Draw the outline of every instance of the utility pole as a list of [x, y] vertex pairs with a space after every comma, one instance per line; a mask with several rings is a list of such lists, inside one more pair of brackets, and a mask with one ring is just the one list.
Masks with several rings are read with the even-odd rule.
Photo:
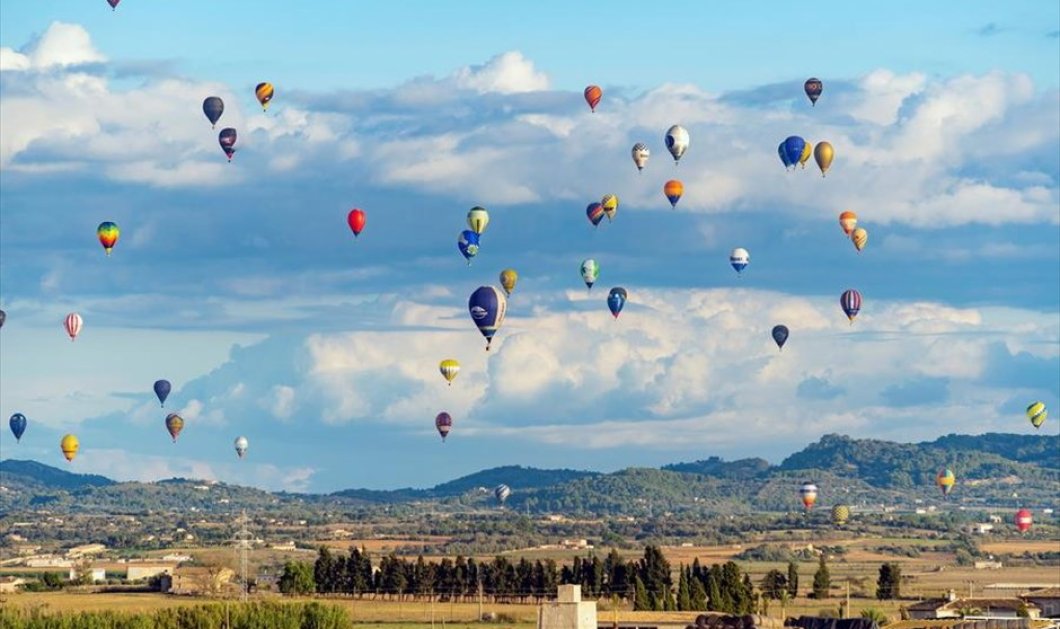
[[245, 508], [235, 522], [239, 527], [232, 539], [233, 543], [238, 555], [241, 577], [241, 587], [240, 600], [245, 603], [248, 599], [248, 551], [251, 545], [253, 538], [247, 527], [248, 521]]
[[481, 622], [483, 618], [483, 589], [482, 585], [481, 576], [479, 576], [478, 581], [478, 618], [477, 620]]

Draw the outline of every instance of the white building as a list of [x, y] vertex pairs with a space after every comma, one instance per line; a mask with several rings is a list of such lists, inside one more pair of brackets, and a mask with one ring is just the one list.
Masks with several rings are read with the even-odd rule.
[[558, 589], [557, 600], [540, 605], [538, 609], [537, 629], [598, 629], [596, 602], [582, 602], [580, 592], [580, 585], [560, 585]]

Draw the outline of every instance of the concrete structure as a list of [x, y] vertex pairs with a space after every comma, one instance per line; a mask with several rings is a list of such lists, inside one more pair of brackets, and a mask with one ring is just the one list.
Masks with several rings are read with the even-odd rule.
[[[89, 582], [94, 583], [104, 581], [106, 580], [106, 572], [104, 568], [100, 568], [93, 567], [91, 568], [85, 569], [89, 576]], [[70, 567], [68, 575], [69, 580], [74, 581], [79, 580], [82, 572], [75, 567]]]
[[137, 581], [146, 579], [163, 574], [169, 574], [175, 569], [175, 565], [129, 565], [126, 570], [125, 581]]
[[1060, 587], [1053, 587], [1027, 592], [1019, 597], [1029, 604], [1033, 604], [1041, 609], [1041, 617], [1048, 618], [1060, 618]]
[[1028, 619], [1038, 619], [1041, 615], [1042, 609], [1033, 602], [1019, 598], [957, 598], [951, 589], [946, 598], [926, 600], [909, 606], [907, 612], [911, 620], [938, 619], [959, 619], [964, 617], [982, 619], [1014, 619], [1021, 618], [1020, 613], [1024, 610]]
[[66, 556], [73, 558], [81, 557], [89, 555], [104, 553], [107, 549], [105, 545], [96, 543], [98, 544], [89, 544], [73, 547], [66, 551]]
[[538, 609], [537, 629], [597, 629], [597, 611], [595, 602], [585, 602], [581, 601], [580, 585], [559, 585], [557, 595], [557, 600], [540, 605]]
[[161, 578], [161, 588], [162, 592], [178, 595], [216, 595], [226, 590], [235, 574], [233, 570], [226, 568], [196, 567], [182, 567], [174, 569], [171, 574], [163, 574]]
[[18, 577], [0, 577], [0, 593], [16, 593], [21, 585], [27, 582], [25, 579]]

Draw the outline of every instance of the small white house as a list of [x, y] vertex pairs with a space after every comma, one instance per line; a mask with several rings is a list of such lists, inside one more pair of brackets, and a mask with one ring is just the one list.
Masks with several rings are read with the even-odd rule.
[[[106, 580], [106, 571], [102, 568], [90, 568], [86, 571], [90, 574], [90, 582], [94, 583], [101, 582]], [[70, 567], [68, 578], [72, 581], [80, 579], [80, 571], [75, 567]]]

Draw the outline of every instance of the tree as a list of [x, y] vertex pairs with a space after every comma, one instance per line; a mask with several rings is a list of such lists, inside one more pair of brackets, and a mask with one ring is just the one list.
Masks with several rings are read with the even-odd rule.
[[901, 577], [900, 566], [896, 563], [885, 563], [880, 566], [879, 575], [877, 583], [876, 598], [880, 600], [891, 600], [900, 598], [900, 583]]
[[648, 611], [652, 610], [652, 606], [646, 591], [644, 584], [639, 575], [636, 575], [634, 582], [634, 611]]
[[303, 562], [289, 561], [284, 564], [284, 570], [279, 581], [279, 588], [282, 593], [287, 594], [299, 594], [304, 595], [314, 592], [316, 588], [313, 572], [313, 568], [310, 564]]
[[691, 593], [687, 571], [683, 565], [680, 568], [680, 573], [678, 589], [677, 608], [680, 611], [692, 611]]
[[861, 611], [860, 616], [861, 618], [869, 620], [880, 626], [886, 625], [889, 621], [888, 616], [883, 611], [876, 608], [867, 608]]
[[828, 598], [831, 584], [830, 581], [830, 573], [826, 563], [826, 559], [824, 553], [820, 557], [819, 566], [814, 575], [812, 595], [816, 599], [823, 599]]
[[787, 574], [787, 591], [790, 598], [795, 598], [798, 594], [799, 579], [798, 570], [798, 566], [796, 562], [792, 561], [788, 563]]
[[691, 590], [690, 594], [691, 598], [691, 605], [690, 610], [703, 611], [707, 609], [707, 594], [702, 582], [696, 578], [691, 578]]
[[782, 592], [787, 590], [787, 579], [779, 570], [773, 569], [766, 573], [761, 582], [760, 586], [764, 597], [768, 599], [779, 600]]

